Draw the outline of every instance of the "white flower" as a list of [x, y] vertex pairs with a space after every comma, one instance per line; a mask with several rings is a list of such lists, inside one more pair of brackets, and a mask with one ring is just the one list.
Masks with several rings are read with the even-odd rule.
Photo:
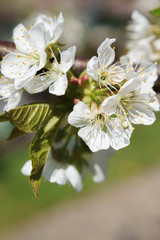
[[47, 44], [51, 42], [51, 43], [55, 43], [60, 37], [62, 34], [64, 26], [64, 19], [61, 11], [58, 17], [58, 19], [55, 15], [54, 18], [50, 17], [48, 17], [45, 15], [39, 15], [36, 20], [36, 23], [40, 23], [44, 25], [45, 31], [46, 42]]
[[[120, 61], [125, 67], [125, 74], [126, 74], [125, 78], [128, 80], [132, 78], [136, 78], [137, 77], [142, 80], [142, 85], [143, 83], [144, 87], [149, 86], [147, 87], [151, 88], [153, 87], [155, 83], [158, 78], [158, 75], [157, 68], [156, 64], [154, 64], [150, 62], [141, 62], [142, 59], [140, 57], [140, 61], [137, 62], [137, 64], [133, 64], [132, 60], [131, 62], [130, 59], [130, 58], [126, 56], [122, 56], [120, 59]], [[142, 87], [143, 89], [143, 86]]]
[[75, 127], [79, 127], [78, 135], [83, 139], [88, 146], [92, 152], [95, 152], [102, 149], [107, 149], [111, 146], [116, 150], [117, 150], [126, 146], [130, 144], [129, 140], [131, 135], [131, 131], [125, 131], [125, 130], [120, 119], [115, 116], [114, 115], [110, 116], [112, 114], [106, 114], [100, 109], [98, 109], [93, 103], [91, 109], [90, 109], [82, 102], [78, 102], [74, 107], [72, 112], [69, 115], [68, 120], [69, 124], [73, 125]]
[[97, 51], [98, 55], [98, 57], [95, 56], [91, 58], [87, 64], [87, 74], [93, 79], [99, 83], [100, 87], [107, 87], [109, 90], [115, 84], [116, 84], [122, 81], [123, 80], [125, 75], [124, 70], [122, 67], [115, 64], [114, 64], [110, 66], [110, 64], [114, 61], [115, 57], [115, 53], [114, 49], [110, 46], [114, 41], [115, 43], [115, 39], [111, 39], [107, 38], [106, 39], [99, 47]]
[[1, 71], [6, 77], [10, 78], [15, 79], [15, 86], [18, 90], [19, 89], [21, 88], [31, 80], [39, 70], [43, 68], [46, 62], [46, 58], [47, 56], [45, 51], [44, 50], [46, 46], [44, 33], [44, 29], [43, 25], [39, 24], [35, 25], [29, 30], [28, 30], [21, 24], [20, 24], [14, 29], [13, 34], [13, 38], [17, 49], [15, 52], [11, 52], [5, 56], [1, 64]]
[[22, 95], [22, 90], [19, 90], [15, 89], [14, 82], [12, 79], [8, 79], [2, 76], [1, 75], [0, 86], [0, 99], [3, 99], [6, 103], [4, 109], [4, 111], [9, 111], [11, 109], [16, 108], [19, 103], [21, 99]]
[[151, 37], [144, 38], [134, 41], [129, 41], [127, 44], [127, 50], [128, 48], [127, 56], [135, 63], [139, 62], [140, 59], [145, 62], [148, 61], [155, 61], [159, 58], [157, 58], [157, 54], [155, 52], [152, 43], [153, 45], [154, 36], [149, 36]]
[[92, 177], [94, 182], [96, 183], [100, 183], [104, 181], [106, 177], [106, 173], [108, 164], [108, 159], [110, 155], [114, 152], [111, 148], [106, 151], [107, 150], [102, 150], [95, 153], [92, 153], [90, 158], [89, 161], [89, 166], [85, 168], [86, 174], [89, 169], [89, 171], [93, 177]]
[[[60, 185], [64, 185], [69, 182], [70, 182], [74, 189], [78, 192], [80, 192], [82, 189], [82, 180], [80, 175], [76, 168], [72, 165], [67, 164], [63, 164], [59, 162], [56, 162], [52, 157], [50, 153], [45, 164], [42, 174], [42, 176], [50, 182], [52, 183], [56, 183]], [[21, 170], [22, 174], [29, 176], [31, 172], [32, 168], [32, 166], [31, 159], [24, 164], [24, 165]]]
[[66, 90], [68, 86], [68, 81], [66, 73], [72, 66], [73, 65], [75, 56], [76, 48], [77, 47], [73, 46], [62, 52], [60, 52], [60, 64], [57, 60], [55, 56], [54, 57], [54, 61], [51, 66], [51, 67], [48, 71], [34, 77], [30, 83], [25, 86], [25, 89], [30, 93], [34, 93], [41, 92], [48, 88], [49, 86], [49, 92], [52, 94], [58, 95], [59, 96], [64, 95]]
[[155, 115], [152, 110], [157, 111], [159, 110], [159, 104], [155, 96], [155, 92], [150, 88], [147, 85], [145, 89], [144, 86], [141, 80], [137, 78], [133, 78], [133, 79], [128, 80], [120, 89], [118, 94], [110, 97], [104, 100], [102, 104], [102, 108], [105, 113], [115, 112], [120, 116], [121, 116], [125, 119], [129, 119], [132, 123], [137, 124], [141, 124], [148, 125], [152, 124], [155, 120]]
[[129, 33], [128, 34], [129, 38], [133, 40], [136, 40], [148, 37], [148, 36], [150, 33], [151, 24], [150, 23], [147, 18], [136, 10], [134, 10], [131, 16], [132, 21], [131, 21], [129, 25], [128, 23], [127, 29]]
[[143, 56], [143, 61], [155, 61], [160, 60], [160, 56], [159, 54], [160, 48], [159, 27], [157, 24], [151, 24], [146, 17], [137, 11], [133, 11], [132, 16], [131, 15], [132, 21], [128, 24], [127, 28], [128, 32], [127, 31], [128, 40], [129, 40], [127, 44], [128, 53], [127, 54], [135, 63], [139, 61], [140, 57]]

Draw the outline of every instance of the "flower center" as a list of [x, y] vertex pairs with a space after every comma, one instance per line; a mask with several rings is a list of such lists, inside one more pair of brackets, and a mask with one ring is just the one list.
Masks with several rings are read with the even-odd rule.
[[107, 132], [107, 128], [105, 124], [107, 116], [105, 114], [99, 113], [100, 114], [96, 114], [93, 120], [92, 124], [102, 127], [100, 128], [105, 132]]
[[61, 78], [64, 73], [61, 68], [61, 64], [57, 63], [59, 62], [54, 61], [52, 64], [51, 70], [52, 74], [53, 74], [57, 76], [61, 76]]
[[110, 77], [109, 71], [108, 71], [106, 67], [104, 68], [100, 68], [98, 71], [98, 79], [101, 85], [104, 86], [106, 85], [104, 84], [109, 84], [111, 82]]

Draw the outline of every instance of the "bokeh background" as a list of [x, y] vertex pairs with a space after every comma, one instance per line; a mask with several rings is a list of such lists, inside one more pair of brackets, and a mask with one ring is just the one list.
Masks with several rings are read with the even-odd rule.
[[[152, 239], [156, 240], [160, 240], [160, 154], [159, 150], [160, 142], [160, 117], [158, 112], [156, 122], [151, 126], [136, 126], [136, 130], [133, 134], [130, 146], [126, 148], [113, 153], [108, 162], [107, 179], [102, 185], [95, 185], [92, 181], [91, 176], [86, 177], [82, 193], [78, 194], [68, 185], [61, 187], [42, 180], [40, 190], [40, 200], [35, 200], [27, 178], [21, 175], [20, 170], [24, 163], [29, 159], [28, 148], [33, 135], [27, 135], [13, 141], [8, 142], [4, 140], [8, 137], [13, 127], [8, 123], [0, 123], [0, 130], [0, 239], [7, 240], [26, 240], [30, 239], [39, 240], [60, 240], [64, 239], [69, 240], [98, 240], [148, 240]], [[143, 0], [40, 0], [0, 0], [0, 40], [11, 40], [13, 28], [21, 22], [28, 26], [33, 23], [36, 16], [40, 13], [51, 15], [58, 15], [62, 10], [65, 20], [65, 27], [63, 36], [60, 40], [68, 46], [77, 45], [77, 55], [90, 57], [96, 54], [96, 50], [99, 45], [106, 37], [117, 38], [116, 47], [117, 57], [125, 52], [125, 27], [130, 18], [132, 11], [136, 9], [149, 16], [148, 11], [160, 5], [158, 0], [147, 1]], [[103, 152], [100, 157], [107, 158], [108, 152]], [[27, 95], [25, 101], [31, 101]]]

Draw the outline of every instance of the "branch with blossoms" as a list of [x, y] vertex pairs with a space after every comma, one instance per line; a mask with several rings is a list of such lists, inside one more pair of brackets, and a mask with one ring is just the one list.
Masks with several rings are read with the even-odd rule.
[[[41, 177], [42, 176], [52, 183], [55, 182], [60, 185], [64, 185], [69, 181], [78, 193], [82, 188], [82, 180], [88, 171], [91, 173], [95, 182], [99, 182], [104, 181], [107, 162], [100, 159], [88, 160], [88, 156], [93, 152], [97, 152], [101, 150], [106, 150], [106, 154], [110, 147], [116, 150], [126, 147], [130, 144], [130, 139], [136, 124], [151, 125], [156, 119], [154, 111], [159, 111], [159, 103], [153, 88], [154, 84], [158, 77], [157, 72], [157, 66], [151, 62], [141, 61], [130, 58], [128, 55], [122, 56], [118, 62], [115, 62], [115, 47], [112, 47], [116, 39], [112, 39], [106, 38], [97, 49], [97, 55], [88, 60], [75, 59], [76, 47], [72, 46], [65, 50], [61, 51], [61, 45], [58, 41], [63, 31], [64, 20], [61, 12], [57, 18], [53, 18], [43, 15], [39, 15], [34, 24], [30, 29], [26, 29], [23, 24], [19, 24], [13, 31], [13, 44], [2, 42], [4, 54], [1, 65], [0, 98], [5, 101], [4, 113], [0, 115], [0, 121], [10, 121], [14, 127], [9, 140], [24, 134], [35, 132], [35, 136], [29, 147], [30, 158], [21, 169], [22, 173], [29, 176], [29, 181], [37, 199]], [[18, 106], [23, 95], [24, 90], [30, 94], [38, 94], [44, 91], [48, 91], [51, 95], [56, 96], [50, 102], [38, 103], [34, 103]], [[136, 35], [137, 28], [135, 26], [134, 30]]]

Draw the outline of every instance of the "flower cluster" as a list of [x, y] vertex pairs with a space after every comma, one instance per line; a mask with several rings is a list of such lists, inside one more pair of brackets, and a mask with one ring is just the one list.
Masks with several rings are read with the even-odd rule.
[[[22, 94], [22, 90], [26, 90], [30, 94], [41, 92], [49, 87], [49, 92], [56, 95], [64, 95], [66, 89], [68, 85], [66, 74], [68, 70], [72, 67], [74, 60], [75, 56], [76, 48], [75, 46], [71, 47], [66, 50], [62, 52], [59, 49], [60, 57], [60, 61], [58, 61], [51, 48], [51, 45], [55, 43], [59, 38], [63, 31], [63, 25], [64, 21], [62, 13], [60, 13], [57, 19], [55, 16], [54, 18], [41, 15], [37, 17], [35, 25], [30, 28], [31, 29], [26, 29], [23, 24], [19, 24], [13, 31], [13, 39], [16, 47], [16, 51], [8, 53], [3, 59], [1, 63], [1, 67], [2, 79], [1, 83], [2, 89], [6, 89], [1, 94], [2, 98], [7, 102], [7, 106], [4, 108], [8, 110], [11, 109], [19, 104], [21, 98], [20, 97]], [[47, 69], [48, 70], [38, 75], [37, 73], [43, 69]], [[12, 99], [15, 94], [17, 95], [17, 100], [13, 102]], [[47, 55], [48, 46], [50, 49], [50, 54]], [[54, 62], [49, 62], [50, 58], [54, 58]]]
[[128, 42], [127, 47], [128, 51], [127, 55], [133, 60], [137, 63], [141, 57], [143, 57], [143, 61], [160, 61], [160, 32], [158, 23], [150, 23], [148, 19], [143, 15], [136, 10], [132, 13], [131, 17], [132, 21], [128, 24], [127, 28]]
[[[38, 188], [34, 185], [40, 180], [38, 176], [42, 176], [50, 182], [55, 182], [60, 185], [64, 185], [68, 182], [79, 192], [82, 188], [82, 180], [88, 171], [93, 175], [93, 181], [100, 182], [104, 180], [107, 163], [107, 159], [102, 157], [98, 157], [99, 150], [109, 150], [105, 152], [110, 153], [110, 147], [116, 151], [129, 145], [132, 133], [136, 124], [151, 125], [155, 120], [155, 116], [154, 111], [159, 111], [159, 103], [155, 95], [153, 88], [154, 84], [157, 79], [157, 66], [149, 62], [144, 62], [135, 64], [134, 58], [130, 58], [126, 56], [121, 57], [119, 62], [115, 62], [115, 47], [112, 46], [116, 39], [111, 39], [107, 38], [97, 49], [97, 56], [92, 57], [87, 64], [86, 69], [78, 76], [70, 70], [74, 63], [76, 47], [74, 46], [62, 51], [60, 49], [61, 44], [57, 42], [63, 31], [64, 20], [61, 12], [57, 19], [43, 15], [38, 16], [34, 25], [28, 30], [21, 23], [13, 30], [13, 39], [16, 46], [16, 50], [7, 54], [3, 59], [1, 63], [1, 70], [0, 97], [7, 103], [4, 109], [6, 112], [1, 117], [3, 121], [9, 119], [15, 127], [24, 132], [28, 132], [37, 131], [35, 138], [31, 144], [30, 149], [30, 159], [23, 167], [21, 171], [25, 175], [30, 175], [30, 180], [34, 190]], [[51, 104], [33, 105], [25, 105], [25, 111], [20, 107], [16, 108], [20, 101], [23, 91], [33, 94], [45, 91], [49, 88], [49, 93], [55, 96], [61, 96], [61, 100], [54, 98]], [[133, 21], [128, 28], [133, 39], [138, 42], [144, 39], [149, 39], [148, 34], [150, 27], [148, 20], [137, 12], [133, 12]], [[97, 152], [96, 158], [94, 157], [88, 160], [88, 155], [91, 152]], [[129, 56], [133, 54], [128, 53]]]
[[129, 145], [133, 128], [132, 124], [139, 124], [150, 125], [156, 120], [153, 111], [159, 111], [159, 104], [154, 92], [152, 89], [154, 82], [157, 78], [157, 74], [152, 74], [156, 72], [155, 65], [148, 63], [148, 67], [140, 65], [139, 67], [135, 67], [128, 59], [122, 59], [122, 64], [113, 63], [115, 56], [115, 52], [111, 45], [116, 39], [107, 39], [100, 45], [97, 51], [98, 57], [92, 57], [87, 64], [87, 73], [92, 79], [92, 80], [97, 82], [97, 87], [107, 95], [102, 98], [102, 102], [98, 106], [93, 102], [91, 106], [87, 106], [83, 101], [78, 102], [74, 107], [73, 111], [68, 118], [68, 122], [72, 125], [79, 128], [78, 134], [86, 143], [92, 152], [104, 149], [108, 149], [110, 146], [116, 150], [125, 147]]

